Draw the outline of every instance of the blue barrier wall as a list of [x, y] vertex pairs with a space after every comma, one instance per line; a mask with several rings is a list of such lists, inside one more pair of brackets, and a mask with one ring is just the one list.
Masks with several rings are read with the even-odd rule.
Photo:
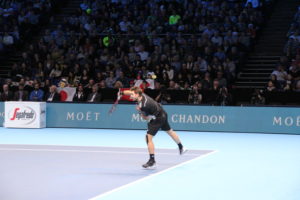
[[[201, 106], [165, 105], [164, 107], [169, 115], [169, 122], [173, 129], [178, 130], [205, 131], [243, 132], [266, 133], [275, 133], [296, 134], [300, 134], [300, 108], [282, 107], [227, 107]], [[47, 127], [62, 127], [85, 128], [103, 128], [126, 129], [146, 129], [146, 122], [140, 118], [135, 109], [135, 105], [118, 105], [116, 111], [111, 115], [107, 114], [111, 106], [110, 104], [77, 104], [55, 103], [47, 103]], [[0, 113], [3, 113], [3, 103], [0, 103]], [[0, 123], [2, 125], [4, 114], [1, 114]]]
[[0, 127], [3, 126], [4, 118], [4, 103], [2, 102], [0, 102]]

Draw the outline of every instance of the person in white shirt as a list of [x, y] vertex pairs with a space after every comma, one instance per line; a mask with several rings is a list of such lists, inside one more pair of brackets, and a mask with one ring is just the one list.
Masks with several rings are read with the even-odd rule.
[[14, 38], [6, 32], [5, 33], [3, 37], [3, 44], [7, 46], [13, 45], [14, 43]]
[[73, 102], [82, 102], [86, 101], [86, 94], [84, 90], [82, 85], [79, 85], [77, 89], [77, 91], [74, 96], [73, 98]]
[[214, 32], [212, 39], [211, 37], [211, 42], [215, 44], [216, 45], [221, 46], [223, 43], [223, 39], [219, 34], [218, 32]]
[[278, 81], [285, 81], [287, 78], [287, 72], [282, 68], [284, 67], [280, 65], [277, 67], [278, 68], [274, 70], [271, 75], [274, 75], [272, 74], [276, 75]]
[[45, 99], [47, 102], [51, 102], [60, 101], [60, 96], [58, 92], [57, 94], [57, 87], [54, 85], [53, 85], [49, 88], [49, 92], [46, 94]]
[[122, 32], [127, 32], [129, 27], [131, 26], [131, 21], [130, 23], [125, 15], [123, 18], [123, 19], [119, 24], [120, 28]]
[[101, 100], [101, 93], [98, 92], [98, 86], [95, 84], [92, 88], [92, 93], [89, 94], [87, 98], [87, 102], [100, 102]]
[[141, 48], [140, 52], [137, 53], [139, 54], [142, 61], [146, 61], [148, 59], [149, 53], [148, 52], [144, 50], [144, 46], [142, 45], [141, 44]]

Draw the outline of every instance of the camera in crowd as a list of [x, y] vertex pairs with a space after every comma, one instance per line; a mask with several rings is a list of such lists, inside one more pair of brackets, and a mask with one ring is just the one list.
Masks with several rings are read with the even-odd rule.
[[264, 90], [260, 89], [255, 89], [254, 93], [252, 94], [251, 101], [250, 103], [254, 105], [264, 105], [265, 103]]

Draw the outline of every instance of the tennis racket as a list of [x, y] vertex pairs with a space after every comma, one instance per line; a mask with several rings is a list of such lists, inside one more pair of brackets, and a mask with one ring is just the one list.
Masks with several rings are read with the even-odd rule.
[[116, 100], [110, 109], [108, 113], [111, 114], [115, 111], [120, 99], [121, 99], [120, 91], [119, 93], [118, 91], [117, 99]]

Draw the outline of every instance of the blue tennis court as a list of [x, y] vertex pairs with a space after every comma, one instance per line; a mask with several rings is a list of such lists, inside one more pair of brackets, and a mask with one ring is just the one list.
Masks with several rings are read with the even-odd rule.
[[0, 153], [1, 157], [0, 176], [0, 199], [10, 200], [27, 199], [54, 199], [58, 200], [81, 199], [106, 200], [129, 199], [173, 199], [238, 200], [242, 199], [287, 200], [295, 200], [300, 198], [300, 157], [300, 138], [296, 135], [265, 134], [227, 133], [203, 132], [191, 132], [177, 131], [183, 143], [189, 150], [184, 156], [178, 156], [177, 147], [168, 135], [163, 132], [159, 132], [155, 139], [157, 159], [157, 166], [155, 170], [145, 170], [140, 167], [149, 158], [144, 141], [144, 131], [130, 130], [48, 128], [44, 129], [12, 129], [0, 128]]

